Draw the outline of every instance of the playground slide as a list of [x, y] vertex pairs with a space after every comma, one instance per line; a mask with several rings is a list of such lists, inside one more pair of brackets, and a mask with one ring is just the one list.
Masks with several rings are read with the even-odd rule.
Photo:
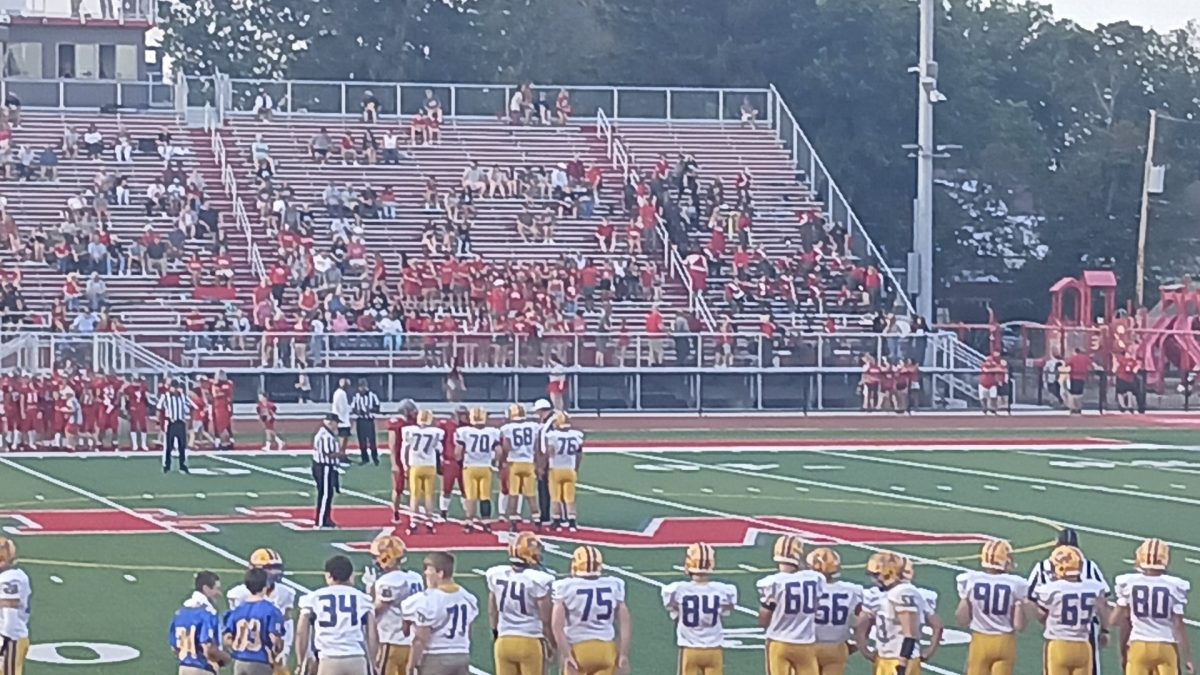
[[1147, 386], [1157, 389], [1161, 388], [1164, 369], [1164, 342], [1167, 335], [1166, 333], [1177, 317], [1163, 313], [1156, 319], [1151, 327], [1151, 333], [1149, 338], [1142, 341], [1138, 346], [1136, 356], [1147, 376]]

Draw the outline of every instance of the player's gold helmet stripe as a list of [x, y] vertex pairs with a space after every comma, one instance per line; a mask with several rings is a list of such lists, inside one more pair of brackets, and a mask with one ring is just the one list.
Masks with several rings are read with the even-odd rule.
[[509, 542], [509, 561], [514, 564], [520, 564], [532, 566], [540, 563], [542, 555], [542, 544], [539, 538], [533, 532], [523, 532]]
[[16, 558], [16, 546], [14, 541], [6, 537], [0, 536], [0, 563], [12, 563]]
[[886, 585], [894, 584], [902, 580], [905, 568], [905, 558], [895, 553], [883, 551], [874, 554], [868, 559], [867, 572]]
[[434, 412], [429, 409], [422, 409], [417, 414], [417, 424], [420, 426], [429, 426], [433, 424], [434, 420]]
[[1168, 567], [1170, 554], [1168, 545], [1160, 539], [1150, 538], [1141, 543], [1136, 551], [1135, 558], [1136, 567], [1143, 570], [1164, 570]]
[[602, 570], [603, 564], [603, 556], [599, 549], [593, 546], [580, 546], [573, 553], [571, 565], [571, 574], [574, 576], [598, 576]]
[[823, 547], [815, 549], [808, 554], [807, 559], [807, 563], [809, 568], [830, 577], [836, 576], [840, 571], [840, 556], [832, 549]]
[[798, 567], [803, 565], [805, 556], [803, 539], [796, 535], [782, 535], [776, 540], [773, 551], [773, 559], [775, 563], [791, 564]]
[[981, 567], [990, 570], [1006, 571], [1012, 568], [1012, 546], [1004, 539], [994, 539], [985, 543], [981, 550]]
[[701, 574], [711, 572], [715, 569], [716, 563], [716, 557], [715, 550], [711, 545], [704, 543], [693, 543], [687, 549], [685, 555], [685, 573]]
[[470, 410], [469, 415], [469, 422], [473, 425], [483, 425], [487, 424], [488, 414], [485, 408], [479, 407], [475, 407]]
[[514, 421], [523, 420], [527, 417], [525, 409], [523, 405], [516, 403], [509, 405], [508, 412], [508, 418]]

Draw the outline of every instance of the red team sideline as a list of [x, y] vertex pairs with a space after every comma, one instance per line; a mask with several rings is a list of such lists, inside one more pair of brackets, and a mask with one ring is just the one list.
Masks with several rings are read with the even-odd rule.
[[[42, 375], [15, 374], [0, 376], [0, 392], [3, 402], [3, 417], [0, 421], [0, 450], [119, 450], [123, 441], [130, 450], [149, 450], [150, 415], [155, 409], [154, 401], [171, 387], [170, 376], [163, 377], [152, 397], [149, 384], [141, 375], [126, 380], [111, 374], [94, 373], [68, 366]], [[193, 407], [190, 446], [203, 439], [218, 448], [233, 448], [233, 383], [219, 371], [215, 378], [199, 377], [189, 393]], [[275, 419], [275, 405], [263, 397], [257, 410], [265, 428], [272, 429]], [[128, 439], [122, 440], [122, 420], [127, 422]], [[157, 429], [164, 428], [161, 412], [156, 414]]]

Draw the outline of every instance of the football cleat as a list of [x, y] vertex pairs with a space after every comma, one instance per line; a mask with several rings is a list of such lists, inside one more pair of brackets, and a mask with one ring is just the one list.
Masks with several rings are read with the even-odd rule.
[[370, 552], [381, 569], [389, 570], [405, 560], [407, 549], [402, 539], [392, 535], [384, 535], [373, 540], [370, 546]]
[[1170, 557], [1168, 545], [1160, 539], [1152, 538], [1146, 540], [1137, 548], [1135, 556], [1135, 567], [1140, 570], [1153, 570], [1162, 571], [1167, 569]]
[[777, 563], [793, 565], [797, 567], [802, 567], [804, 560], [804, 545], [802, 540], [799, 536], [793, 535], [781, 535], [777, 539], [774, 545], [773, 552], [773, 560]]
[[1014, 565], [1012, 557], [1012, 548], [1008, 541], [1001, 539], [994, 539], [984, 544], [981, 550], [981, 567], [986, 570], [1006, 572], [1012, 569]]
[[895, 553], [883, 551], [873, 554], [869, 559], [867, 565], [867, 573], [881, 585], [886, 588], [902, 581], [905, 568], [905, 558]]
[[1058, 546], [1052, 552], [1049, 559], [1055, 576], [1062, 579], [1082, 574], [1083, 568], [1083, 557], [1081, 551], [1073, 546]]
[[716, 567], [715, 558], [715, 550], [712, 546], [705, 543], [695, 543], [688, 546], [685, 555], [684, 569], [687, 574], [708, 574], [714, 571]]
[[815, 549], [809, 553], [806, 560], [809, 568], [822, 574], [831, 579], [840, 574], [840, 556], [832, 549], [823, 547]]
[[543, 546], [539, 538], [533, 532], [524, 532], [511, 539], [508, 548], [509, 561], [514, 564], [536, 567], [541, 564], [543, 550]]
[[599, 577], [603, 568], [603, 556], [599, 549], [593, 546], [580, 546], [574, 552], [571, 559], [570, 572], [572, 576], [581, 577]]

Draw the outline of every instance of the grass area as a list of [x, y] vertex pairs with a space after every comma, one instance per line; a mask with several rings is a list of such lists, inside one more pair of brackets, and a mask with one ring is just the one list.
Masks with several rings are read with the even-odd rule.
[[[883, 544], [897, 529], [937, 534], [988, 534], [1011, 539], [1023, 572], [1046, 554], [1060, 524], [1079, 528], [1084, 549], [1111, 577], [1127, 570], [1137, 543], [1145, 536], [1160, 536], [1173, 543], [1175, 572], [1186, 578], [1200, 576], [1200, 529], [1189, 526], [1200, 514], [1200, 454], [1185, 449], [1057, 451], [1053, 452], [993, 451], [814, 452], [783, 449], [767, 452], [645, 453], [632, 444], [628, 452], [595, 454], [585, 461], [580, 499], [581, 520], [585, 525], [639, 533], [652, 518], [705, 519], [705, 537], [718, 542], [751, 528], [771, 529], [779, 524], [763, 518], [786, 517], [810, 539], [826, 531], [848, 540], [838, 545], [849, 580], [866, 583], [861, 569], [873, 546], [891, 547], [917, 559], [917, 583], [940, 593], [939, 614], [952, 624], [955, 574], [973, 566], [979, 545], [972, 543]], [[337, 505], [363, 528], [333, 532], [289, 529], [264, 512], [299, 510], [307, 516], [312, 501], [305, 457], [241, 454], [193, 458], [200, 475], [160, 474], [155, 458], [78, 457], [68, 458], [0, 457], [0, 517], [9, 528], [23, 527], [18, 515], [36, 522], [85, 522], [87, 509], [107, 509], [106, 524], [118, 532], [132, 523], [159, 532], [139, 534], [17, 534], [20, 556], [35, 585], [33, 644], [66, 642], [120, 645], [138, 650], [137, 658], [119, 663], [89, 664], [98, 654], [89, 647], [34, 650], [39, 657], [55, 653], [64, 663], [30, 662], [27, 675], [170, 673], [174, 664], [165, 646], [165, 625], [188, 592], [192, 573], [199, 568], [220, 571], [227, 585], [237, 584], [243, 558], [260, 545], [283, 552], [292, 582], [308, 588], [321, 584], [320, 565], [341, 544], [369, 541], [389, 519], [384, 502], [390, 481], [385, 469], [351, 467]], [[683, 547], [664, 537], [655, 548], [603, 547], [611, 571], [626, 578], [635, 628], [633, 672], [655, 672], [675, 668], [674, 631], [658, 600], [658, 585], [680, 578]], [[762, 535], [750, 546], [732, 545], [718, 549], [718, 576], [738, 585], [743, 609], [731, 616], [727, 673], [761, 672], [762, 642], [754, 623], [754, 582], [770, 565], [771, 536]], [[485, 538], [470, 541], [490, 548], [459, 553], [463, 584], [482, 598], [486, 589], [477, 571], [504, 561], [499, 543]], [[965, 657], [964, 634], [955, 634], [934, 662], [936, 672], [960, 673]], [[483, 617], [474, 624], [474, 666], [492, 673], [490, 635]], [[1041, 636], [1032, 630], [1021, 637], [1018, 672], [1036, 672], [1040, 657]], [[1103, 437], [1166, 443], [1189, 434], [1172, 431], [1153, 433], [1101, 432]], [[554, 540], [547, 563], [562, 574], [573, 543]], [[155, 514], [157, 528], [118, 509], [168, 509], [176, 515]], [[855, 657], [848, 673], [860, 675], [870, 672], [865, 661]], [[1116, 651], [1109, 649], [1104, 666], [1116, 672]], [[1193, 602], [1188, 619], [1200, 626], [1200, 613]], [[742, 439], [774, 437], [742, 432]], [[996, 431], [971, 435], [999, 438]], [[848, 526], [882, 528], [866, 532]]]

